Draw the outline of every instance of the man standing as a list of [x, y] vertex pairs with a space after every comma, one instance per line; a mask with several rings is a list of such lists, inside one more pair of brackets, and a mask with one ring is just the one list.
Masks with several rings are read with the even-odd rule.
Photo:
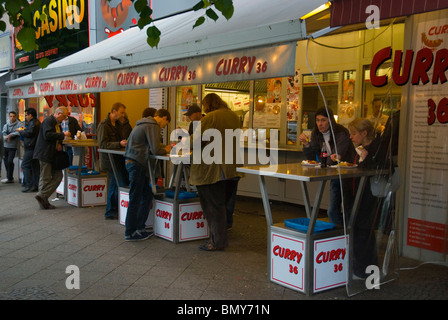
[[24, 140], [24, 153], [21, 165], [24, 179], [24, 188], [21, 192], [33, 192], [38, 191], [39, 177], [39, 162], [37, 159], [33, 159], [33, 155], [41, 124], [37, 117], [37, 113], [35, 109], [31, 108], [25, 110], [25, 129], [16, 129]]
[[4, 126], [3, 130], [4, 150], [4, 161], [7, 177], [1, 181], [4, 183], [13, 183], [14, 165], [14, 160], [18, 146], [19, 140], [19, 133], [15, 130], [21, 127], [21, 123], [17, 119], [17, 113], [14, 111], [9, 111], [9, 117], [8, 121]]
[[[118, 102], [113, 105], [109, 114], [98, 126], [97, 131], [97, 136], [99, 148], [104, 149], [118, 149], [126, 147], [127, 137], [123, 137], [119, 119], [125, 117], [125, 112], [126, 106]], [[107, 196], [107, 203], [105, 215], [105, 219], [110, 220], [118, 218], [118, 186], [120, 181], [116, 181], [109, 158], [109, 154], [99, 153], [100, 169], [108, 172], [109, 178], [109, 186]], [[118, 168], [119, 179], [125, 181], [125, 175], [124, 164], [121, 157], [117, 155], [114, 155]]]
[[[69, 115], [68, 115], [67, 119], [66, 119], [61, 123], [61, 127], [64, 132], [69, 131], [70, 132], [70, 136], [74, 139], [77, 133], [77, 132], [82, 130], [77, 119]], [[74, 154], [73, 147], [67, 146], [66, 149], [69, 156], [69, 160], [70, 166], [72, 165], [73, 161], [73, 156]]]
[[202, 118], [202, 111], [200, 107], [195, 103], [194, 103], [190, 106], [189, 106], [188, 110], [184, 115], [188, 117], [190, 120], [189, 130], [188, 131], [191, 137], [193, 134], [193, 127], [194, 121], [200, 121]]
[[163, 128], [170, 122], [171, 118], [170, 113], [165, 109], [160, 109], [155, 112], [154, 118], [150, 116], [143, 118], [137, 122], [129, 137], [125, 153], [125, 162], [126, 168], [129, 174], [130, 185], [128, 209], [125, 224], [125, 241], [133, 241], [144, 240], [150, 237], [154, 233], [145, 231], [145, 225], [153, 198], [152, 190], [149, 185], [150, 183], [148, 176], [148, 162], [150, 154], [165, 154], [170, 152], [171, 148], [160, 143], [160, 137], [161, 128]]
[[374, 98], [372, 102], [372, 114], [366, 118], [371, 121], [374, 127], [377, 134], [382, 134], [385, 128], [386, 123], [388, 119], [388, 116], [382, 113], [382, 100], [379, 98]]
[[40, 169], [39, 190], [35, 198], [42, 209], [54, 209], [55, 207], [48, 202], [48, 198], [54, 193], [62, 180], [63, 176], [62, 170], [53, 170], [52, 165], [56, 151], [62, 150], [62, 141], [66, 137], [70, 137], [70, 132], [68, 131], [63, 132], [60, 125], [62, 121], [66, 119], [68, 115], [68, 111], [66, 107], [58, 107], [52, 115], [44, 119], [41, 126], [34, 151], [34, 158], [39, 160]]

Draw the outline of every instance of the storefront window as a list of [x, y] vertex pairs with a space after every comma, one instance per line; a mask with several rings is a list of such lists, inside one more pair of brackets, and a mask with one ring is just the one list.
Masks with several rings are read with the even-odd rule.
[[186, 130], [188, 130], [189, 126], [189, 119], [184, 115], [187, 111], [189, 106], [196, 102], [200, 107], [201, 105], [198, 95], [198, 86], [183, 86], [181, 87], [177, 87], [176, 96], [176, 126]]
[[[313, 129], [315, 124], [315, 113], [317, 109], [322, 108], [326, 106], [333, 111], [335, 115], [337, 114], [338, 102], [339, 72], [330, 72], [328, 73], [324, 73], [314, 74], [317, 80], [317, 84], [313, 76], [314, 75], [304, 75], [303, 78], [302, 116], [302, 131]], [[321, 89], [324, 97], [322, 97], [320, 90]], [[319, 90], [318, 84], [320, 88]]]
[[220, 96], [227, 104], [231, 110], [235, 112], [238, 116], [240, 120], [241, 127], [245, 127], [249, 122], [250, 91], [250, 81], [240, 81], [238, 82], [217, 83], [211, 84], [206, 84], [204, 87], [204, 91], [203, 95], [204, 97], [209, 93], [213, 92]]
[[341, 100], [338, 106], [337, 113], [335, 113], [335, 117], [338, 123], [342, 125], [346, 126], [358, 116], [360, 116], [361, 112], [358, 104], [355, 103], [356, 75], [356, 71], [351, 70], [349, 71], [343, 71], [343, 76], [342, 83]]
[[68, 95], [48, 96], [36, 98], [38, 101], [38, 117], [41, 122], [47, 117], [53, 113], [58, 106], [67, 106], [70, 116], [71, 116], [77, 119], [82, 129], [88, 136], [96, 134], [96, 114], [97, 98], [96, 94], [80, 94], [76, 95]]
[[383, 64], [383, 66], [377, 70], [377, 76], [387, 75], [389, 79], [387, 86], [383, 87], [376, 87], [371, 84], [370, 75], [370, 66], [364, 66], [363, 70], [364, 82], [363, 99], [364, 103], [363, 108], [363, 117], [371, 117], [373, 112], [372, 107], [372, 102], [377, 99], [381, 100], [381, 106], [382, 114], [388, 116], [392, 113], [396, 111], [400, 108], [401, 98], [401, 87], [396, 85], [391, 79], [391, 72], [392, 70], [389, 64]]

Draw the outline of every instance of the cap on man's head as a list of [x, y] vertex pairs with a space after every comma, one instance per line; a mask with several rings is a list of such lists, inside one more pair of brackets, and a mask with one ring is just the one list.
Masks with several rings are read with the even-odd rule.
[[195, 103], [192, 104], [192, 105], [188, 107], [188, 111], [183, 115], [188, 116], [189, 116], [193, 114], [193, 113], [197, 113], [197, 112], [201, 113], [202, 111], [200, 107]]

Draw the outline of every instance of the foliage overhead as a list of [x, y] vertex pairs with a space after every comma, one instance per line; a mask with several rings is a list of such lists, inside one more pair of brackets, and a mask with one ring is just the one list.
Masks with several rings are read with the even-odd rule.
[[[9, 19], [10, 24], [14, 27], [22, 27], [17, 35], [17, 40], [21, 43], [23, 51], [31, 51], [37, 49], [36, 36], [36, 27], [33, 22], [33, 13], [37, 10], [42, 10], [42, 5], [41, 0], [34, 0], [32, 3], [27, 0], [0, 0], [0, 31], [5, 31], [6, 27], [5, 19]], [[198, 11], [203, 10], [205, 14], [198, 18], [192, 28], [195, 28], [203, 24], [207, 18], [216, 21], [219, 17], [216, 11], [219, 11], [228, 21], [232, 16], [234, 11], [233, 0], [201, 0], [190, 10]], [[152, 14], [152, 10], [149, 6], [147, 0], [131, 0], [136, 11], [139, 15], [139, 19], [137, 24], [140, 30], [148, 26], [147, 33], [147, 44], [153, 48], [157, 47], [162, 35], [160, 31], [153, 23]], [[44, 69], [49, 63], [48, 57], [39, 59], [39, 66]], [[49, 9], [47, 7], [45, 11], [40, 15], [40, 19], [45, 19]]]

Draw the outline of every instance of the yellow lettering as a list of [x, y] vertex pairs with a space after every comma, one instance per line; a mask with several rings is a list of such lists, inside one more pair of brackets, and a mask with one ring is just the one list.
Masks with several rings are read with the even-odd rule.
[[41, 34], [40, 28], [37, 23], [37, 22], [40, 18], [40, 14], [37, 10], [34, 14], [33, 19], [33, 23], [36, 28], [37, 28], [36, 33], [36, 40], [40, 38], [40, 32]]
[[57, 10], [57, 5], [56, 0], [51, 0], [49, 4], [49, 15], [52, 20], [49, 24], [51, 32], [53, 32], [57, 31], [58, 27], [58, 23], [57, 25], [58, 20], [58, 16], [56, 11], [54, 10]]
[[[41, 35], [43, 36], [46, 34], [44, 33], [50, 34], [50, 32], [48, 22], [48, 17], [49, 16], [45, 15], [45, 19], [43, 20], [41, 20]], [[45, 4], [42, 8], [42, 11], [45, 12], [46, 6]]]

